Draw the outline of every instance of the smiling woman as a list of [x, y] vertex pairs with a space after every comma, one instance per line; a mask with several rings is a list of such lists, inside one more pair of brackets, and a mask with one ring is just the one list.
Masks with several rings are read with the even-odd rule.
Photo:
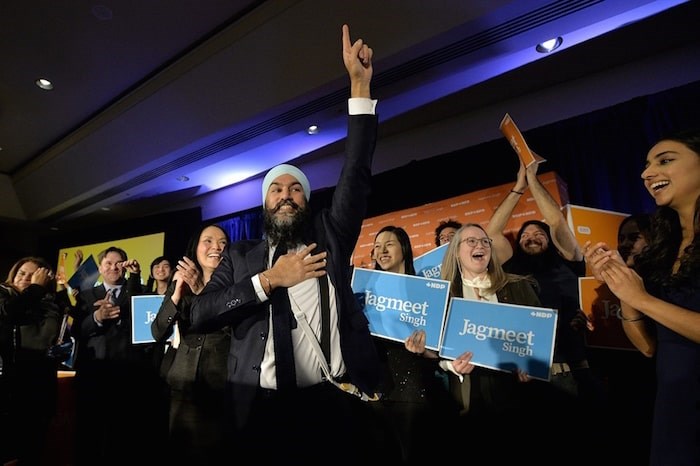
[[652, 226], [647, 246], [634, 260], [634, 270], [625, 263], [621, 255], [604, 243], [596, 243], [587, 248], [586, 258], [597, 278], [604, 281], [621, 302], [621, 317], [624, 331], [632, 343], [647, 356], [656, 356], [657, 379], [650, 461], [651, 466], [690, 464], [700, 464], [700, 445], [697, 441], [697, 433], [700, 428], [700, 358], [700, 214], [700, 129], [692, 129], [667, 136], [654, 145], [647, 154], [646, 166], [641, 175], [645, 185], [658, 207], [652, 218]]
[[217, 462], [223, 452], [224, 392], [227, 354], [230, 343], [230, 328], [225, 328], [206, 333], [201, 333], [193, 329], [190, 311], [193, 296], [200, 294], [221, 262], [221, 255], [230, 241], [223, 229], [215, 224], [201, 225], [191, 237], [184, 255], [177, 263], [176, 270], [163, 301], [151, 326], [151, 333], [156, 341], [163, 343], [174, 336], [173, 342], [167, 352], [160, 369], [161, 375], [167, 380], [170, 395], [169, 418], [169, 440], [163, 454], [175, 464], [212, 464]]
[[0, 460], [3, 464], [11, 459], [19, 459], [21, 464], [41, 464], [50, 421], [56, 410], [58, 362], [49, 356], [48, 349], [57, 342], [63, 313], [55, 298], [56, 283], [48, 263], [40, 257], [25, 257], [15, 263], [0, 288], [0, 436], [3, 440], [0, 446]]
[[[453, 426], [457, 413], [457, 407], [451, 401], [441, 377], [436, 376], [437, 359], [423, 357], [407, 350], [402, 343], [374, 336], [376, 348], [386, 364], [382, 398], [368, 406], [368, 425], [372, 426], [371, 436], [372, 448], [377, 456], [389, 464], [416, 464], [428, 461], [436, 453], [433, 447], [453, 433]], [[410, 238], [405, 228], [388, 225], [380, 229], [374, 238], [373, 256], [376, 261], [376, 270], [409, 275], [416, 275]], [[384, 304], [391, 310], [403, 312], [400, 321], [409, 323], [426, 325], [421, 316], [426, 311], [421, 303], [391, 301]], [[431, 429], [427, 426], [440, 426]], [[370, 299], [378, 299], [370, 295]]]
[[[486, 448], [498, 449], [500, 445], [509, 444], [508, 451], [502, 451], [500, 460], [515, 459], [531, 440], [522, 432], [511, 434], [503, 430], [501, 422], [505, 418], [520, 418], [526, 414], [523, 408], [528, 402], [523, 391], [525, 382], [530, 383], [526, 374], [520, 372], [510, 373], [471, 364], [472, 353], [467, 351], [452, 361], [440, 361], [440, 368], [447, 374], [451, 395], [460, 408], [460, 417], [455, 429], [456, 438], [468, 438]], [[539, 306], [540, 302], [534, 290], [532, 281], [523, 276], [505, 273], [498, 257], [493, 252], [491, 239], [480, 224], [468, 223], [458, 229], [447, 247], [441, 266], [441, 278], [450, 282], [450, 298], [464, 298], [473, 300]], [[482, 334], [490, 330], [498, 339], [499, 329], [477, 328], [465, 323], [464, 332]], [[412, 345], [407, 341], [406, 346], [411, 351], [423, 354], [427, 357], [438, 358], [436, 353], [419, 346]], [[527, 335], [523, 334], [518, 337], [527, 341]]]

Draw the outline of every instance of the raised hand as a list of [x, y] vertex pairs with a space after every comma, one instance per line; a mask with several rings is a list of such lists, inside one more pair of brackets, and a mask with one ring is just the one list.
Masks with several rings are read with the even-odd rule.
[[140, 274], [140, 266], [137, 260], [135, 259], [131, 259], [129, 260], [120, 262], [116, 265], [120, 268], [126, 269], [129, 273]]
[[53, 274], [49, 268], [39, 267], [32, 273], [30, 283], [33, 284], [37, 284], [42, 286], [46, 286], [50, 283], [53, 278]]
[[349, 27], [346, 23], [342, 27], [342, 36], [343, 60], [351, 81], [351, 97], [370, 97], [370, 84], [373, 72], [372, 61], [373, 51], [362, 39], [358, 39], [353, 43], [351, 43]]
[[194, 294], [199, 294], [204, 287], [203, 278], [195, 264], [189, 257], [183, 256], [176, 266], [176, 271], [173, 280], [177, 281], [176, 288], [182, 287], [183, 283], [187, 285]]

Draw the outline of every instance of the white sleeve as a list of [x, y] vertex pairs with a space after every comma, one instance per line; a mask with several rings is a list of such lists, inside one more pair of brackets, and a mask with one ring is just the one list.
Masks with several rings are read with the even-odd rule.
[[463, 374], [458, 373], [454, 368], [453, 363], [449, 360], [444, 360], [444, 359], [439, 361], [439, 367], [445, 371], [451, 372], [452, 373], [459, 377], [460, 382], [463, 382], [464, 380]]
[[260, 302], [264, 302], [269, 299], [264, 290], [260, 280], [260, 274], [256, 274], [251, 277], [251, 280], [255, 291]]
[[348, 109], [349, 115], [369, 114], [374, 115], [375, 113], [377, 101], [376, 99], [362, 98], [348, 98]]

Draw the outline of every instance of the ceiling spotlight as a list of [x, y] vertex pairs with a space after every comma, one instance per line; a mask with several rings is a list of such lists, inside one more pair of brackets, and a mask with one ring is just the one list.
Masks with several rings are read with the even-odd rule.
[[557, 37], [541, 43], [536, 46], [537, 52], [542, 53], [549, 53], [555, 50], [560, 47], [563, 41], [562, 37]]
[[308, 127], [307, 132], [310, 135], [318, 134], [319, 130], [319, 127], [316, 125], [312, 125]]
[[104, 5], [94, 5], [91, 9], [93, 16], [99, 20], [105, 21], [112, 20], [113, 16], [112, 10], [108, 7]]
[[36, 85], [40, 88], [44, 90], [53, 90], [54, 87], [51, 81], [47, 79], [43, 78], [40, 78], [35, 81]]
[[190, 178], [184, 175], [176, 177], [176, 180], [181, 182], [185, 182], [190, 180]]
[[107, 212], [111, 210], [111, 208], [106, 206], [102, 207], [99, 209], [105, 212]]

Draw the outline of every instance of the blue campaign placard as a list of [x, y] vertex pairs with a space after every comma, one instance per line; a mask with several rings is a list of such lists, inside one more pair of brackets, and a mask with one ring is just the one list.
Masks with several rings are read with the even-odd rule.
[[151, 334], [151, 324], [159, 310], [165, 295], [140, 295], [131, 297], [131, 311], [132, 333], [132, 343], [136, 344], [145, 343], [152, 343], [156, 341]]
[[517, 369], [527, 372], [532, 378], [548, 381], [552, 362], [558, 314], [555, 309], [535, 307], [453, 298], [448, 308], [445, 329], [440, 349], [440, 356], [447, 359], [454, 359], [466, 351], [473, 352], [472, 364], [503, 371], [513, 372]]
[[440, 279], [441, 277], [441, 265], [447, 248], [449, 244], [444, 244], [414, 259], [414, 266], [417, 275], [422, 277]]
[[354, 268], [352, 283], [353, 291], [364, 299], [364, 311], [369, 321], [370, 331], [373, 335], [396, 341], [402, 342], [416, 330], [426, 330], [426, 348], [438, 351], [441, 332], [443, 326], [449, 293], [449, 282], [442, 280], [368, 269]]
[[72, 289], [83, 291], [91, 288], [94, 286], [100, 275], [97, 264], [92, 254], [82, 262], [76, 271], [67, 282]]

